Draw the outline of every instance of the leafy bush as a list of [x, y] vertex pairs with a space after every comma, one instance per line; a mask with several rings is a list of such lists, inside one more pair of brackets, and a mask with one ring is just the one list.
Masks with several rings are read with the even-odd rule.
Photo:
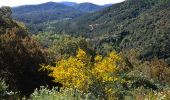
[[[35, 89], [34, 93], [32, 93], [29, 99], [34, 100], [102, 100], [98, 97], [97, 99], [92, 93], [85, 93], [76, 89], [67, 88], [63, 89], [58, 89], [60, 88], [55, 87], [51, 89], [47, 89], [49, 88], [47, 87], [42, 86], [40, 89]], [[141, 99], [142, 100], [169, 100], [170, 98], [170, 88], [166, 88], [160, 91], [154, 91], [150, 89], [146, 89], [142, 87], [137, 88], [132, 90], [130, 90], [122, 95], [123, 97], [124, 95], [124, 100], [137, 100]], [[113, 96], [107, 96], [108, 100], [118, 100], [117, 96], [115, 95]], [[105, 99], [107, 98], [102, 98]]]
[[6, 91], [7, 93], [7, 89], [8, 87], [3, 79], [0, 78], [0, 99], [5, 93]]
[[43, 86], [38, 90], [37, 88], [34, 92], [34, 93], [31, 94], [30, 99], [33, 100], [97, 100], [92, 94], [88, 93], [86, 94], [78, 90], [72, 89], [66, 88], [68, 89], [60, 89], [60, 93], [59, 90], [59, 88], [55, 87], [52, 89], [48, 89], [47, 87], [43, 87]]
[[129, 92], [131, 92], [131, 96], [126, 96], [125, 99], [129, 100], [130, 99], [137, 100], [141, 99], [139, 100], [169, 100], [170, 98], [170, 88], [166, 88], [160, 91], [155, 91], [148, 89], [147, 90], [142, 87], [135, 89], [131, 91]]
[[169, 64], [166, 64], [164, 60], [160, 60], [156, 58], [152, 60], [150, 64], [151, 74], [151, 78], [158, 81], [163, 84], [167, 84], [165, 83], [170, 84], [170, 66], [167, 65]]
[[9, 88], [4, 79], [0, 78], [0, 99], [3, 100], [7, 100], [11, 99], [16, 100], [20, 98], [21, 97], [19, 93], [10, 91], [8, 90]]

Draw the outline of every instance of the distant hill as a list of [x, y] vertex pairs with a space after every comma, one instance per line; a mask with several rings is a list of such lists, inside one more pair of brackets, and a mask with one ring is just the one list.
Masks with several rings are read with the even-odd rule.
[[85, 12], [91, 12], [89, 13], [93, 12], [103, 9], [105, 7], [111, 6], [112, 4], [99, 5], [87, 2], [83, 3], [67, 2], [68, 1], [64, 2], [60, 2], [60, 3], [65, 5], [68, 6], [72, 7], [78, 10]]
[[83, 13], [79, 11], [74, 8], [70, 7], [60, 3], [50, 2], [46, 3], [45, 3], [37, 5], [30, 5], [15, 7], [12, 9], [14, 19], [25, 22], [27, 25], [27, 23], [30, 24], [35, 24], [44, 22], [48, 21], [61, 19], [66, 18], [75, 18], [80, 16], [84, 14]]
[[87, 3], [82, 3], [75, 5], [74, 8], [81, 11], [86, 12], [94, 12], [102, 9], [103, 7], [104, 6], [95, 5], [97, 4]]
[[97, 5], [90, 3], [80, 3], [80, 4], [72, 2], [62, 2], [58, 3], [54, 2], [49, 2], [45, 3], [36, 5], [28, 5], [20, 6], [12, 8], [13, 15], [14, 19], [25, 22], [26, 23], [30, 23], [34, 24], [39, 23], [43, 23], [41, 22], [56, 20], [66, 18], [75, 18], [88, 13], [97, 11], [102, 9], [103, 8], [105, 7]]
[[114, 5], [112, 4], [107, 4], [103, 5], [103, 7], [108, 7]]

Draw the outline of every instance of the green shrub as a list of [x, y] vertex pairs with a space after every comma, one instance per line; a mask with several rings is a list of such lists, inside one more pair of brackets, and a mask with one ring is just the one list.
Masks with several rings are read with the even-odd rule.
[[19, 93], [10, 91], [8, 91], [8, 86], [5, 81], [4, 79], [0, 78], [0, 100], [10, 100], [8, 99], [13, 100], [18, 100], [20, 97]]
[[131, 92], [131, 96], [127, 96], [126, 95], [125, 100], [130, 100], [128, 99], [132, 100], [130, 99], [135, 100], [140, 100], [138, 99], [143, 100], [170, 100], [170, 88], [167, 88], [160, 91], [154, 91], [149, 89], [145, 89], [142, 87], [135, 89], [131, 91], [129, 92]]
[[39, 88], [41, 89], [35, 89], [34, 93], [31, 94], [30, 99], [33, 100], [96, 100], [96, 98], [92, 95], [89, 93], [90, 94], [86, 94], [78, 90], [74, 89], [66, 88], [68, 89], [60, 89], [56, 87], [55, 87], [51, 89], [47, 89], [49, 88], [43, 86], [41, 87]]
[[3, 79], [0, 78], [0, 98], [3, 96], [6, 91], [8, 87]]

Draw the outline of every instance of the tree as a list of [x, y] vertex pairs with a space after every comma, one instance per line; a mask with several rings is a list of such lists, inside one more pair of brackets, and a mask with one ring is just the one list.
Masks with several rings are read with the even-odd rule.
[[[1, 18], [4, 16], [0, 16], [0, 78], [3, 78], [9, 87], [8, 89], [11, 91], [19, 91], [23, 95], [28, 95], [34, 91], [34, 89], [42, 85], [47, 84], [51, 82], [51, 80], [47, 75], [45, 72], [40, 72], [38, 71], [40, 63], [46, 63], [45, 55], [41, 48], [36, 41], [35, 41], [30, 37], [29, 37], [27, 33], [28, 33], [23, 26], [19, 25], [14, 21], [10, 18], [6, 17], [7, 18]], [[2, 11], [2, 14], [7, 14], [6, 10], [7, 12], [8, 10], [10, 14], [10, 9], [2, 7], [1, 9], [0, 7], [0, 14]]]

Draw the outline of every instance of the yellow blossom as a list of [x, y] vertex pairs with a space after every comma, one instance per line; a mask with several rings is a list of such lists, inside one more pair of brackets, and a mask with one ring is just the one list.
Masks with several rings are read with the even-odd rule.
[[57, 62], [56, 65], [57, 66], [52, 66], [46, 65], [48, 66], [42, 66], [44, 70], [45, 69], [50, 71], [50, 72], [49, 76], [53, 77], [55, 82], [57, 82], [61, 83], [64, 87], [73, 88], [77, 88], [80, 90], [85, 91], [89, 89], [89, 88], [93, 83], [95, 81], [103, 83], [107, 82], [111, 82], [112, 83], [118, 80], [118, 76], [116, 75], [119, 70], [118, 69], [117, 62], [121, 61], [120, 60], [120, 58], [115, 52], [111, 52], [107, 57], [102, 57], [101, 55], [97, 55], [95, 58], [95, 62], [91, 62], [90, 58], [92, 57], [87, 56], [86, 52], [81, 49], [78, 49], [77, 55], [75, 56], [76, 57], [72, 56], [67, 59], [63, 59]]

